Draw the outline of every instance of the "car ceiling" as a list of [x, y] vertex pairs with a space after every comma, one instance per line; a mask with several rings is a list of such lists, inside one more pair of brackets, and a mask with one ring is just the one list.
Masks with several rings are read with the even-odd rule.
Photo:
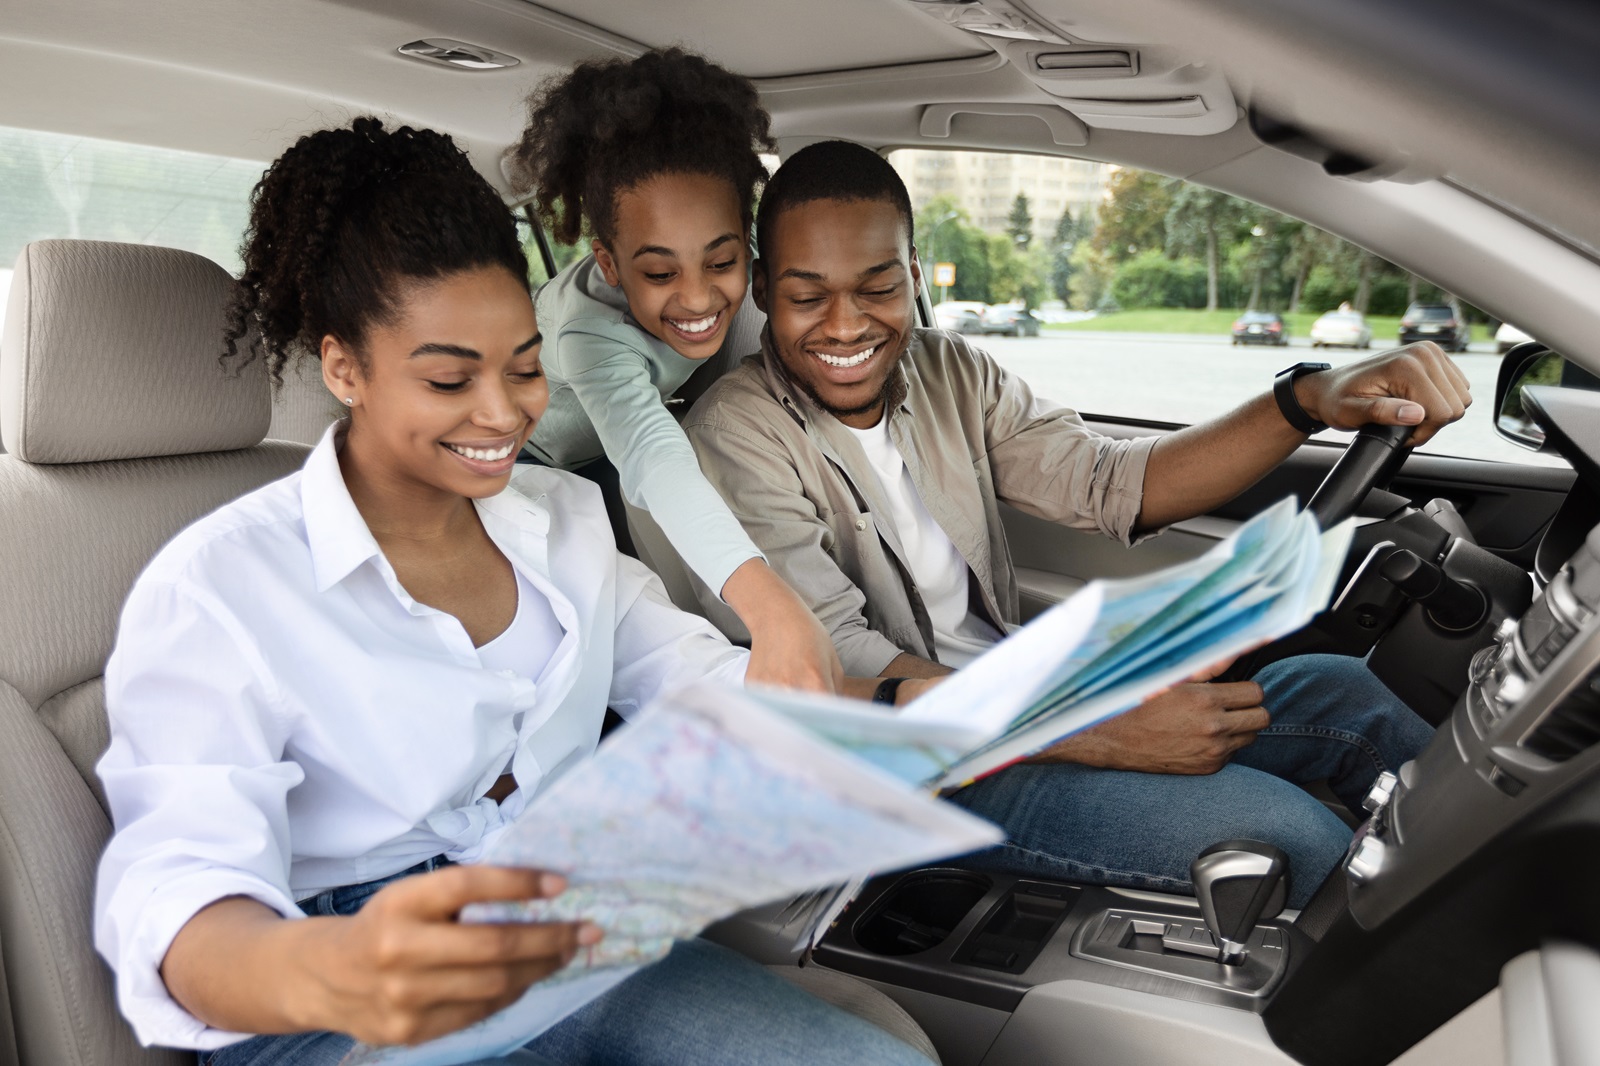
[[[951, 6], [900, 0], [538, 0], [163, 0], [155, 5], [122, 0], [0, 0], [0, 123], [266, 160], [301, 132], [368, 111], [448, 130], [464, 143], [484, 172], [499, 182], [498, 155], [520, 130], [523, 98], [534, 82], [583, 58], [679, 43], [756, 79], [784, 148], [825, 136], [843, 136], [876, 146], [999, 147], [1056, 152], [1189, 176], [1326, 225], [1318, 208], [1337, 201], [1346, 213], [1400, 211], [1389, 228], [1343, 233], [1396, 262], [1407, 263], [1397, 226], [1413, 241], [1436, 236], [1425, 222], [1431, 207], [1390, 180], [1365, 184], [1327, 177], [1319, 164], [1265, 148], [1238, 114], [1249, 105], [1305, 129], [1312, 141], [1372, 159], [1401, 180], [1455, 195], [1437, 214], [1463, 213], [1461, 188], [1560, 234], [1590, 269], [1600, 257], [1600, 212], [1594, 208], [1593, 177], [1600, 146], [1600, 22], [1588, 0], [1027, 0], [982, 0], [1016, 10], [1070, 42], [1112, 44], [1140, 53], [1139, 77], [1065, 94], [1136, 97], [1204, 91], [1212, 107], [1205, 121], [1118, 129], [1091, 122], [1080, 144], [1065, 144], [1033, 113], [1084, 113], [1018, 60], [1017, 45], [945, 25]], [[424, 37], [447, 37], [504, 51], [523, 60], [512, 70], [478, 73], [436, 68], [396, 55], [398, 45]], [[925, 136], [926, 107], [942, 103], [1014, 112], [980, 117], [957, 115], [943, 138]], [[1557, 332], [1575, 338], [1600, 332], [1568, 301], [1545, 312], [1569, 319]], [[1493, 311], [1487, 280], [1463, 275], [1454, 288]], [[1450, 248], [1445, 269], [1470, 248]]]

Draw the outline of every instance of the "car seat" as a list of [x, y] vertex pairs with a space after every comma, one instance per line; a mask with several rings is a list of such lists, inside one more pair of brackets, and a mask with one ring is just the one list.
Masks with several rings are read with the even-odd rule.
[[319, 360], [313, 358], [305, 358], [283, 369], [281, 384], [272, 388], [271, 419], [266, 435], [266, 439], [288, 441], [313, 446], [319, 442], [327, 427], [344, 415], [346, 410], [328, 390], [321, 377]]
[[0, 461], [0, 725], [0, 967], [10, 1009], [10, 1034], [0, 1010], [0, 1058], [32, 1066], [112, 1066], [193, 1063], [193, 1054], [140, 1048], [115, 1008], [111, 974], [92, 948], [91, 917], [95, 869], [111, 827], [93, 766], [108, 742], [102, 676], [125, 594], [153, 554], [181, 528], [235, 497], [299, 468], [308, 450], [303, 445], [262, 441], [269, 424], [269, 394], [261, 362], [236, 372], [219, 364], [223, 309], [233, 282], [219, 266], [186, 251], [99, 242], [50, 240], [28, 245], [17, 260], [0, 348], [0, 427], [7, 453]]

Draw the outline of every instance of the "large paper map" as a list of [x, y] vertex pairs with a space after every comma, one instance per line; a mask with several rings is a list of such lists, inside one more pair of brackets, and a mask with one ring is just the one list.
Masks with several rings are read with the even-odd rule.
[[492, 845], [483, 861], [557, 871], [569, 878], [569, 890], [553, 901], [472, 907], [462, 918], [477, 921], [591, 920], [607, 931], [604, 939], [564, 970], [532, 987], [520, 1002], [489, 1021], [418, 1048], [358, 1048], [345, 1063], [439, 1066], [497, 1055], [520, 1045], [642, 965], [666, 955], [673, 943], [736, 911], [805, 891], [988, 846], [1002, 837], [995, 827], [863, 763], [735, 691], [708, 687], [686, 689], [658, 703], [604, 744], [596, 756], [549, 786]]

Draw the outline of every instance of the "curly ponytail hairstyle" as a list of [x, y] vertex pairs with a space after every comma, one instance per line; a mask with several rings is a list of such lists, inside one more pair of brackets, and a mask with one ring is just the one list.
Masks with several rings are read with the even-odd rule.
[[360, 117], [347, 128], [322, 130], [302, 137], [273, 163], [252, 192], [250, 220], [241, 251], [244, 270], [227, 318], [225, 359], [237, 359], [242, 365], [264, 356], [271, 379], [279, 384], [289, 359], [320, 352], [322, 338], [331, 335], [346, 343], [360, 360], [367, 328], [394, 322], [403, 285], [483, 267], [502, 266], [527, 286], [527, 263], [510, 209], [447, 135], [405, 126], [389, 131], [378, 118]]
[[751, 82], [685, 50], [672, 48], [652, 50], [632, 60], [618, 58], [585, 62], [542, 83], [528, 99], [529, 121], [514, 151], [515, 181], [524, 190], [535, 189], [537, 210], [557, 239], [567, 244], [578, 241], [585, 218], [593, 235], [609, 246], [614, 239], [616, 197], [658, 174], [693, 174], [725, 179], [736, 189], [747, 230], [752, 218], [756, 189], [766, 176], [758, 152], [775, 150], [768, 117]]

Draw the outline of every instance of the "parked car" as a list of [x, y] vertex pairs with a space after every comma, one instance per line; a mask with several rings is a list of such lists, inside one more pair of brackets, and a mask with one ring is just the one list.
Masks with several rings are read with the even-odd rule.
[[1328, 311], [1319, 317], [1311, 327], [1310, 336], [1313, 348], [1337, 346], [1366, 349], [1371, 347], [1372, 330], [1360, 311]]
[[966, 334], [982, 334], [984, 330], [984, 314], [987, 309], [987, 305], [975, 302], [964, 302], [948, 301], [934, 306], [933, 311], [938, 328]]
[[1039, 337], [1041, 326], [1040, 320], [1025, 308], [1005, 306], [991, 308], [982, 315], [981, 331], [985, 334], [998, 334], [1015, 337]]
[[1462, 352], [1466, 350], [1470, 339], [1470, 326], [1457, 306], [1451, 304], [1425, 303], [1412, 303], [1400, 321], [1398, 340], [1402, 345], [1424, 340], [1435, 341], [1448, 352]]
[[1258, 343], [1285, 347], [1289, 342], [1287, 328], [1280, 314], [1269, 312], [1247, 311], [1234, 321], [1232, 328], [1232, 341], [1234, 345]]
[[1533, 340], [1531, 336], [1507, 322], [1503, 322], [1498, 328], [1494, 336], [1498, 354], [1504, 354], [1517, 344]]

